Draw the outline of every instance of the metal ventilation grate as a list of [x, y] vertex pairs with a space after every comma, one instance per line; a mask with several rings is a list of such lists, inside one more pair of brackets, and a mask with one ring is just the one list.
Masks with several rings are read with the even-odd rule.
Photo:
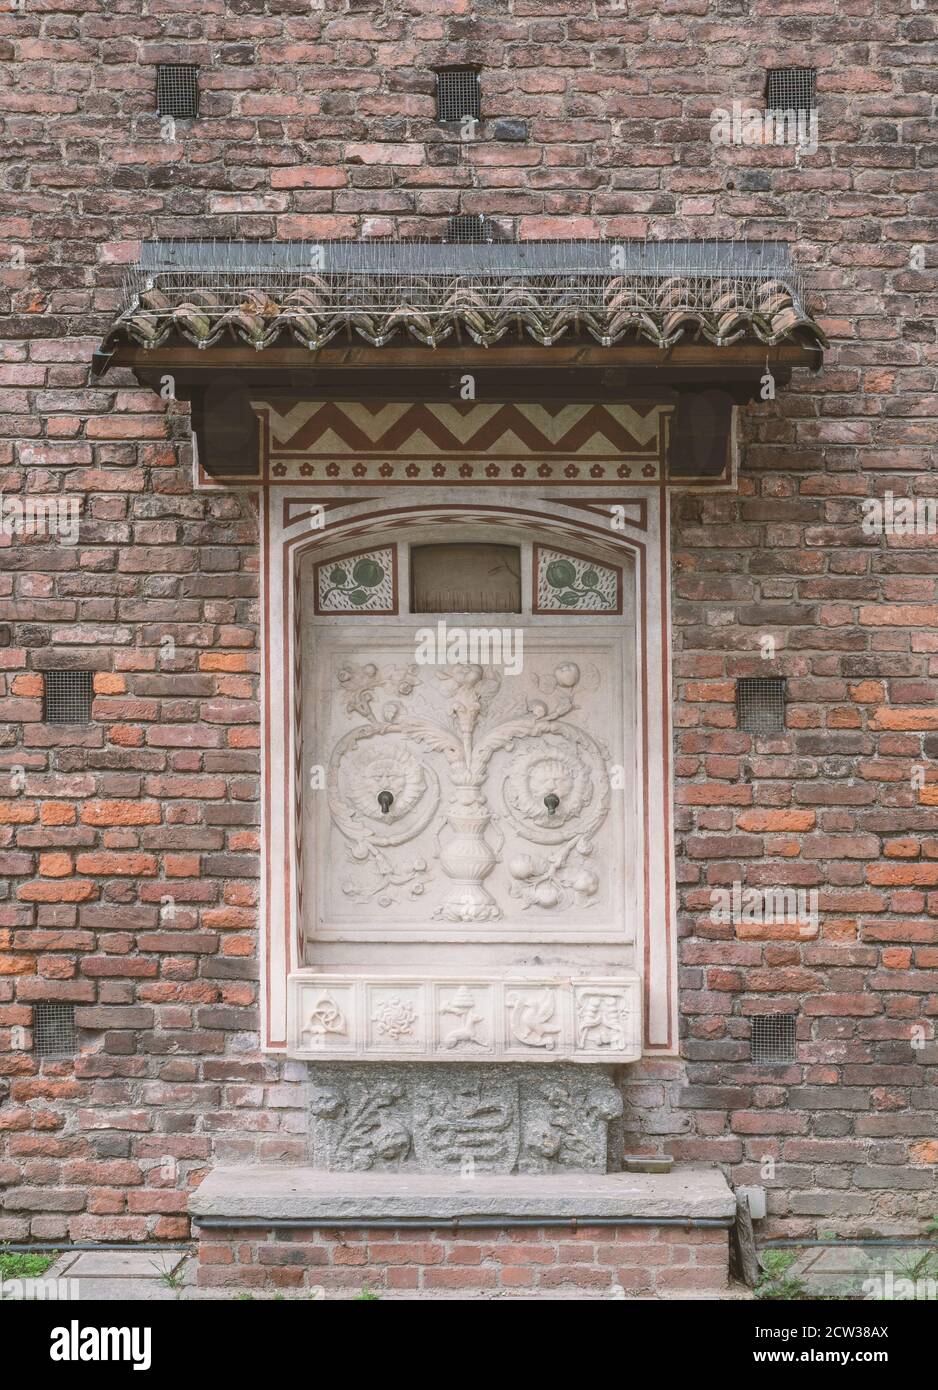
[[786, 681], [781, 677], [738, 678], [736, 685], [737, 722], [739, 730], [757, 733], [777, 732], [785, 729]]
[[160, 116], [170, 116], [182, 118], [194, 118], [198, 116], [199, 97], [198, 80], [198, 67], [190, 64], [176, 64], [170, 65], [160, 64], [157, 70], [157, 111]]
[[467, 117], [481, 119], [480, 82], [478, 72], [474, 69], [448, 69], [437, 72], [437, 119], [441, 121], [459, 121]]
[[77, 1049], [74, 1013], [74, 1003], [40, 1002], [34, 1005], [33, 1022], [33, 1049], [39, 1057], [62, 1057], [74, 1055]]
[[796, 1014], [775, 1014], [753, 1017], [751, 1032], [751, 1060], [761, 1063], [786, 1063], [796, 1060]]
[[766, 89], [766, 109], [774, 111], [811, 111], [815, 106], [816, 81], [817, 69], [808, 67], [794, 67], [772, 69], [768, 70]]
[[451, 216], [447, 222], [445, 241], [449, 243], [490, 243], [497, 239], [495, 225], [481, 214], [466, 214]]
[[89, 671], [53, 670], [44, 673], [44, 702], [43, 719], [49, 723], [81, 724], [90, 722], [93, 697], [93, 673]]

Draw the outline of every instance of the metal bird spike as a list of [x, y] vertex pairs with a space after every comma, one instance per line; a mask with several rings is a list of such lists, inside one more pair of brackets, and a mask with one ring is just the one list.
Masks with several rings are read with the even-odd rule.
[[556, 296], [575, 291], [584, 308], [601, 308], [611, 280], [628, 299], [645, 302], [657, 282], [672, 281], [672, 307], [701, 312], [710, 308], [718, 291], [730, 294], [739, 306], [755, 308], [758, 288], [771, 278], [781, 280], [799, 309], [804, 305], [804, 274], [793, 263], [786, 243], [741, 239], [704, 241], [597, 238], [591, 240], [458, 242], [392, 236], [357, 240], [254, 242], [215, 239], [143, 242], [140, 262], [125, 273], [123, 310], [138, 307], [143, 292], [155, 288], [177, 305], [192, 293], [211, 296], [220, 307], [235, 306], [251, 290], [275, 302], [314, 279], [320, 289], [328, 287], [333, 311], [378, 312], [408, 306], [433, 314], [462, 286], [470, 286], [492, 304], [503, 302], [510, 291], [527, 291], [549, 304]]
[[770, 345], [802, 326], [820, 334], [804, 313], [802, 277], [793, 265], [788, 245], [782, 242], [590, 239], [464, 242], [387, 235], [377, 238], [290, 242], [168, 241], [143, 243], [140, 261], [125, 276], [124, 306], [112, 333], [122, 328], [143, 347], [160, 346], [174, 332], [204, 348], [229, 337], [262, 349], [283, 334], [315, 351], [339, 334], [381, 346], [402, 334], [435, 348], [455, 333], [490, 347], [510, 334], [550, 346], [566, 336], [588, 336], [607, 346], [634, 335], [668, 349], [684, 337], [705, 337], [715, 344], [731, 343], [749, 334]]

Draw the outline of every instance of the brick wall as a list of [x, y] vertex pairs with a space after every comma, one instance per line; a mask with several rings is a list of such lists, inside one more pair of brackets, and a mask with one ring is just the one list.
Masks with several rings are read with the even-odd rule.
[[[836, 342], [824, 369], [749, 412], [739, 495], [684, 498], [674, 523], [675, 664], [685, 1063], [650, 1062], [628, 1074], [631, 1141], [726, 1165], [749, 1181], [773, 1158], [772, 1210], [796, 1229], [905, 1225], [938, 1206], [938, 1047], [912, 1049], [910, 1027], [938, 1016], [938, 853], [934, 702], [938, 553], [928, 537], [887, 542], [861, 534], [859, 501], [872, 492], [934, 493], [935, 270], [913, 270], [912, 246], [934, 242], [936, 153], [925, 132], [935, 90], [935, 18], [902, 0], [629, 3], [620, 8], [571, 0], [414, 1], [402, 17], [389, 6], [281, 0], [121, 3], [27, 0], [21, 12], [1, 14], [0, 167], [0, 477], [4, 490], [79, 496], [84, 506], [78, 546], [15, 540], [0, 558], [0, 765], [24, 768], [25, 783], [0, 796], [0, 1157], [0, 1238], [138, 1239], [184, 1235], [186, 1189], [213, 1159], [297, 1158], [303, 1155], [302, 1075], [255, 1052], [256, 742], [255, 516], [247, 498], [192, 494], [186, 415], [118, 372], [89, 387], [87, 363], [116, 305], [120, 272], [145, 236], [283, 237], [438, 232], [445, 215], [475, 211], [513, 220], [519, 235], [763, 235], [791, 240], [814, 275], [820, 317]], [[820, 150], [796, 163], [791, 148], [717, 148], [709, 142], [709, 112], [734, 100], [760, 106], [766, 66], [806, 62], [819, 66]], [[734, 882], [819, 887], [821, 937], [767, 940], [710, 922], [710, 888]], [[485, 123], [470, 143], [434, 123], [432, 62], [481, 62]], [[770, 671], [790, 678], [790, 733], [759, 743], [734, 729], [733, 678]], [[85, 1049], [78, 1062], [37, 1064], [15, 1041], [39, 999], [75, 1001]], [[81, 736], [40, 723], [38, 672], [71, 666], [95, 670], [94, 724]], [[153, 107], [157, 61], [202, 64], [202, 117], [164, 140]], [[747, 1061], [749, 1016], [762, 1010], [799, 1013], [799, 1065], [758, 1071]], [[759, 638], [776, 637], [776, 662], [759, 661]], [[926, 766], [930, 783], [919, 796], [910, 766]]]
[[357, 1297], [364, 1289], [385, 1296], [509, 1298], [513, 1296], [582, 1297], [716, 1297], [727, 1288], [728, 1235], [724, 1229], [584, 1226], [574, 1231], [548, 1227], [500, 1230], [477, 1229], [454, 1235], [450, 1230], [325, 1230], [282, 1229], [270, 1232], [253, 1229], [202, 1232], [199, 1244], [198, 1286], [213, 1289], [295, 1290], [327, 1297]]

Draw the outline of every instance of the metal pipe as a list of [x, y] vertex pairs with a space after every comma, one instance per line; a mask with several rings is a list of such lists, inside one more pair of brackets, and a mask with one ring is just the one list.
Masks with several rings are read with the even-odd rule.
[[670, 1217], [648, 1218], [620, 1217], [488, 1217], [480, 1216], [425, 1218], [385, 1217], [368, 1219], [290, 1218], [259, 1218], [199, 1217], [192, 1217], [193, 1224], [203, 1229], [402, 1229], [485, 1228], [559, 1227], [573, 1229], [583, 1226], [659, 1227], [663, 1226], [688, 1229], [730, 1229], [734, 1223], [734, 1218], [688, 1218]]

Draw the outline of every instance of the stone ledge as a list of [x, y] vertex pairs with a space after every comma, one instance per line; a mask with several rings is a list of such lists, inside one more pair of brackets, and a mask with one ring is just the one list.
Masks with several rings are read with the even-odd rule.
[[701, 1219], [730, 1221], [736, 1214], [735, 1197], [718, 1168], [680, 1166], [665, 1174], [478, 1175], [470, 1180], [448, 1175], [401, 1173], [339, 1173], [304, 1167], [243, 1166], [215, 1168], [189, 1198], [189, 1209], [197, 1224], [200, 1219], [301, 1221], [418, 1219], [491, 1218], [576, 1218], [588, 1224], [590, 1218]]

